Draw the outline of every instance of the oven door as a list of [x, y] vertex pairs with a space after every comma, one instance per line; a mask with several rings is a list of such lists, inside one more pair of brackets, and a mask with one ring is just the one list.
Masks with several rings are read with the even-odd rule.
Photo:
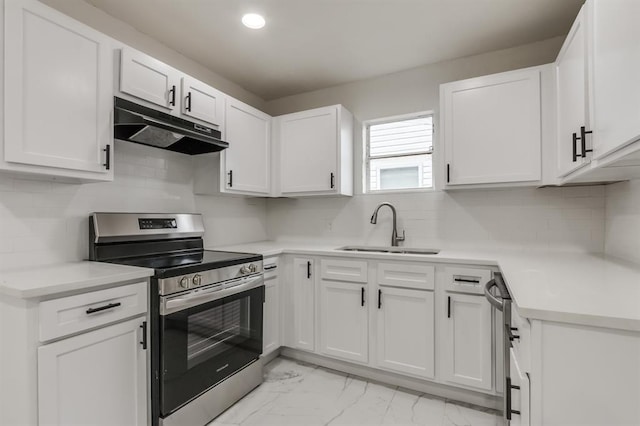
[[222, 285], [205, 287], [185, 293], [160, 298], [160, 417], [165, 417], [211, 387], [258, 358], [262, 352], [264, 287], [263, 276], [259, 275], [226, 282]]

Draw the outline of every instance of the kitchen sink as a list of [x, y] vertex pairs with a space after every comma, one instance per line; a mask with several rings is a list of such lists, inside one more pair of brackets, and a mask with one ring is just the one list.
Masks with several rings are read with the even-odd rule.
[[434, 255], [438, 254], [440, 250], [436, 249], [411, 248], [401, 247], [390, 247], [362, 246], [346, 246], [336, 249], [343, 251], [361, 252], [382, 253], [402, 254], [425, 255]]

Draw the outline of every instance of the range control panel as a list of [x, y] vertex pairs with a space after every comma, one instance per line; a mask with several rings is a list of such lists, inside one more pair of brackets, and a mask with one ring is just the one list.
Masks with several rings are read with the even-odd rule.
[[173, 218], [162, 218], [144, 219], [140, 218], [139, 220], [138, 218], [139, 228], [143, 230], [146, 229], [177, 229], [177, 221]]

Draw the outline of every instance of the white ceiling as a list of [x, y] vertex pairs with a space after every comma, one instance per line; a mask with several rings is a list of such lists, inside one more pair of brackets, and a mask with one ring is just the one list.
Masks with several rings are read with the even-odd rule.
[[[394, 72], [441, 61], [515, 46], [566, 34], [584, 0], [85, 0], [88, 2], [267, 100]], [[249, 30], [240, 23], [241, 15], [250, 12], [262, 13], [268, 24], [261, 30]]]

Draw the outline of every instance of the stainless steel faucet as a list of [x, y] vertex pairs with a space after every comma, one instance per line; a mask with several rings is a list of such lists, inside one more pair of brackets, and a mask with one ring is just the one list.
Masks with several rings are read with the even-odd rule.
[[391, 203], [385, 202], [377, 206], [371, 218], [370, 223], [375, 225], [377, 222], [377, 218], [379, 209], [384, 206], [388, 206], [392, 211], [393, 231], [392, 229], [391, 244], [393, 246], [398, 246], [398, 242], [405, 240], [405, 231], [403, 230], [402, 238], [398, 236], [397, 227], [397, 213], [395, 208]]

